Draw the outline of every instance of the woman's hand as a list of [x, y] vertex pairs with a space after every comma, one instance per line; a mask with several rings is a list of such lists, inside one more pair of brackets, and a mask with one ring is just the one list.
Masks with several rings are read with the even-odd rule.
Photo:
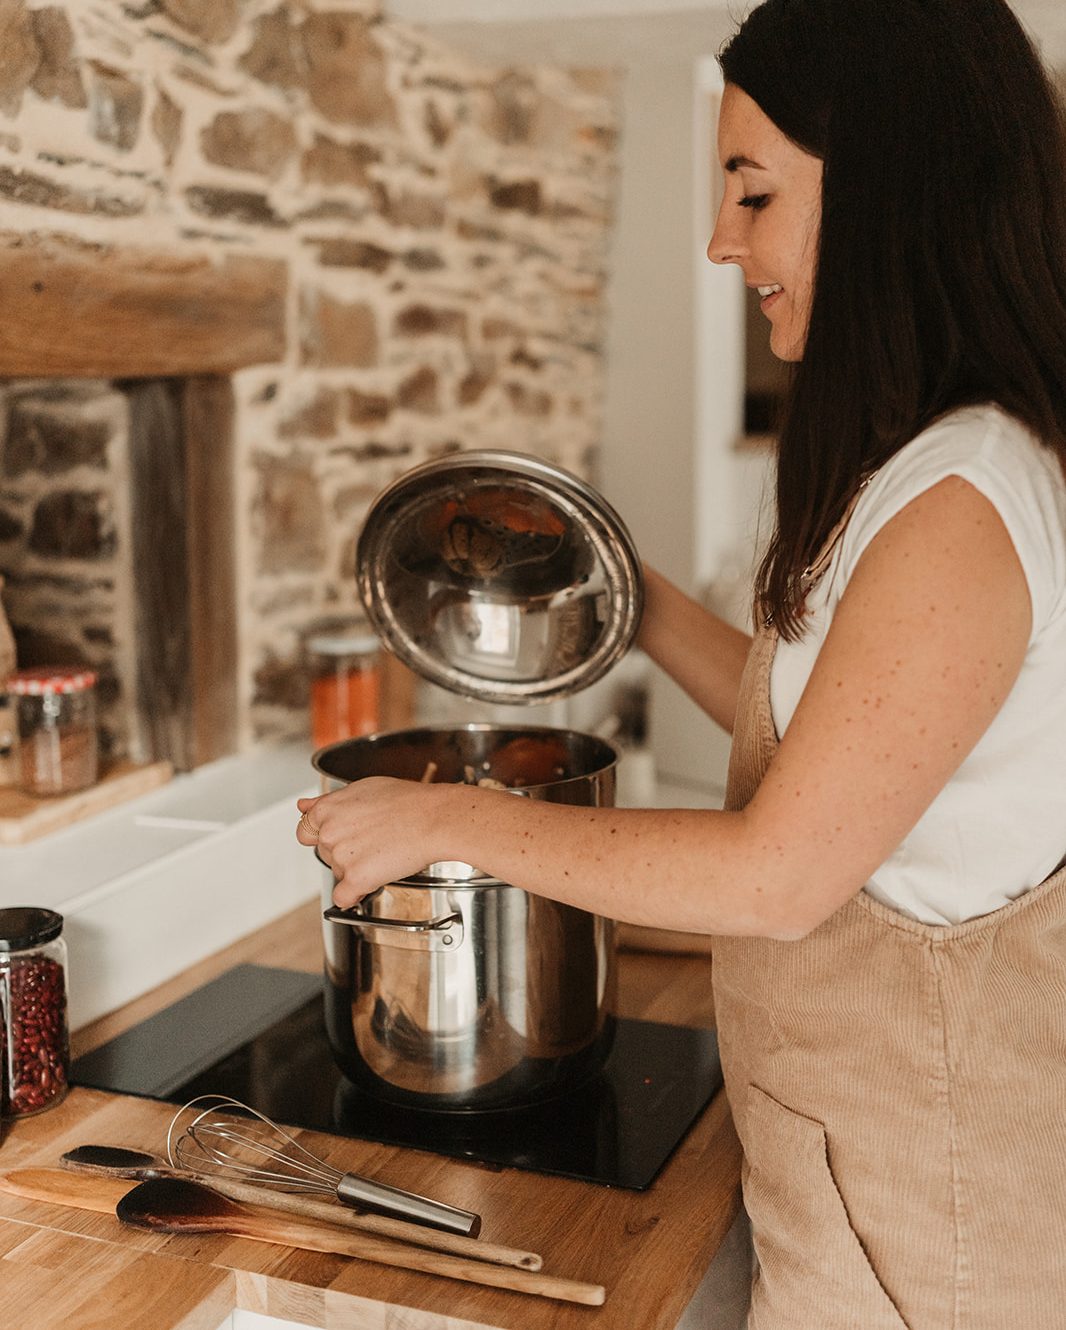
[[636, 644], [668, 674], [710, 718], [732, 733], [741, 678], [751, 644], [751, 638], [702, 606], [649, 566], [645, 565], [645, 609]]
[[442, 836], [447, 825], [445, 812], [449, 787], [442, 784], [428, 784], [385, 777], [367, 777], [324, 796], [299, 799], [297, 805], [302, 814], [296, 837], [304, 845], [317, 847], [322, 860], [332, 869], [337, 879], [333, 897], [336, 904], [346, 909], [380, 886], [414, 873], [442, 857]]

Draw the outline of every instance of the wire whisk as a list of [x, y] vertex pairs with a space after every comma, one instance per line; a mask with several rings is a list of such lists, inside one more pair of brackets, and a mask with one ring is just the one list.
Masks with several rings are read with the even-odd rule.
[[169, 1166], [198, 1174], [234, 1178], [280, 1191], [328, 1196], [356, 1209], [384, 1214], [464, 1236], [477, 1236], [481, 1221], [478, 1215], [417, 1194], [336, 1169], [305, 1148], [290, 1133], [257, 1110], [227, 1095], [202, 1095], [188, 1102], [175, 1114], [168, 1129], [166, 1147]]

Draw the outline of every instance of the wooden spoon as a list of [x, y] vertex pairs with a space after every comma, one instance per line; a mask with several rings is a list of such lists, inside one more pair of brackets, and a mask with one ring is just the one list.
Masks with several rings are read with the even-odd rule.
[[544, 1297], [597, 1306], [604, 1304], [606, 1293], [604, 1287], [533, 1272], [492, 1265], [426, 1249], [408, 1247], [361, 1234], [330, 1231], [301, 1218], [281, 1216], [237, 1203], [198, 1183], [172, 1178], [157, 1178], [141, 1183], [120, 1200], [115, 1211], [121, 1222], [152, 1231], [179, 1234], [222, 1233], [309, 1250], [350, 1256], [386, 1265]]
[[115, 1146], [83, 1145], [63, 1154], [60, 1159], [61, 1167], [70, 1171], [143, 1181], [155, 1178], [174, 1178], [199, 1182], [231, 1200], [263, 1206], [342, 1227], [398, 1239], [411, 1244], [487, 1262], [533, 1271], [542, 1269], [541, 1255], [437, 1230], [391, 1217], [352, 1211], [339, 1204], [232, 1180], [215, 1175], [172, 1169], [164, 1158], [147, 1152]]

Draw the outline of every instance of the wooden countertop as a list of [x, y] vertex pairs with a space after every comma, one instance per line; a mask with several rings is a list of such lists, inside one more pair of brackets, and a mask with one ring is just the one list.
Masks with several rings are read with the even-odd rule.
[[[483, 1215], [483, 1238], [542, 1253], [545, 1272], [605, 1285], [608, 1299], [602, 1308], [583, 1307], [343, 1258], [228, 1237], [163, 1236], [126, 1228], [115, 1218], [0, 1194], [0, 1308], [34, 1330], [215, 1330], [236, 1307], [318, 1327], [378, 1330], [673, 1330], [718, 1249], [739, 1207], [739, 1148], [723, 1096], [719, 1095], [685, 1138], [659, 1178], [643, 1193], [448, 1159], [426, 1153], [306, 1132], [300, 1138], [334, 1165], [439, 1197]], [[63, 1104], [39, 1116], [4, 1124], [0, 1170], [56, 1166], [63, 1151], [84, 1143], [123, 1145], [162, 1153], [172, 1105], [76, 1088]], [[320, 963], [318, 904], [310, 904], [74, 1036], [75, 1052], [85, 1052], [242, 960], [315, 971]], [[710, 984], [706, 957], [624, 952], [620, 956], [620, 1015], [696, 1026], [710, 1024]]]

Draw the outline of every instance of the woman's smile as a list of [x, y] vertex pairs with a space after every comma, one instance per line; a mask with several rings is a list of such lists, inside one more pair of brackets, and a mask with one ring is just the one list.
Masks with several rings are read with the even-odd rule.
[[783, 293], [781, 285], [776, 285], [757, 286], [757, 290], [760, 296], [760, 306], [764, 313], [774, 304]]

